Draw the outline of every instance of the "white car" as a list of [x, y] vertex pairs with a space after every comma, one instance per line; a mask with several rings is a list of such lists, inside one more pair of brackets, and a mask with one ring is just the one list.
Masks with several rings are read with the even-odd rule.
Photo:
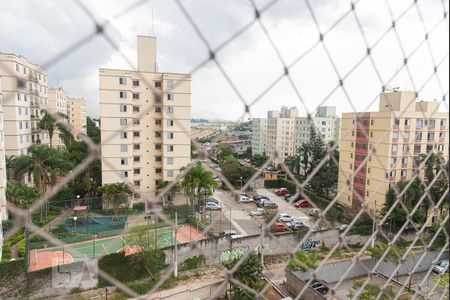
[[265, 214], [267, 212], [262, 208], [256, 208], [256, 209], [250, 212], [250, 215], [254, 217], [259, 216], [261, 216]]
[[283, 214], [280, 214], [279, 221], [285, 223], [293, 221], [293, 217], [285, 213], [281, 213]]
[[320, 209], [316, 208], [309, 208], [308, 213], [310, 216], [314, 216], [319, 214], [320, 213]]
[[253, 199], [247, 196], [241, 195], [240, 198], [240, 202], [243, 203], [249, 203], [253, 202]]
[[444, 260], [440, 260], [432, 269], [433, 273], [440, 274], [444, 274], [442, 273], [448, 272], [449, 264], [449, 260], [445, 259]]
[[347, 224], [339, 224], [341, 225], [337, 225], [335, 228], [336, 230], [341, 231], [345, 230], [348, 226]]
[[220, 203], [212, 202], [207, 202], [205, 206], [207, 209], [212, 210], [221, 210], [222, 208], [221, 204]]

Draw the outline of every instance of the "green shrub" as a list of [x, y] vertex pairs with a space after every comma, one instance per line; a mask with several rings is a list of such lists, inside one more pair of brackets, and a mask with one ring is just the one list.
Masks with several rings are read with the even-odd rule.
[[202, 255], [198, 256], [196, 256], [186, 259], [180, 266], [180, 271], [183, 271], [195, 269], [200, 267], [204, 264], [205, 260], [205, 257]]
[[[148, 276], [148, 274], [143, 265], [139, 264], [134, 264], [131, 256], [125, 256], [121, 253], [115, 253], [102, 257], [99, 261], [99, 268], [121, 282], [125, 283], [144, 278]], [[99, 276], [99, 287], [108, 286], [110, 283]]]
[[300, 270], [304, 272], [308, 271], [308, 269], [316, 269], [318, 266], [317, 262], [320, 258], [320, 255], [319, 255], [315, 253], [310, 253], [302, 250], [295, 252], [295, 259], [291, 260], [289, 264], [289, 268], [294, 271], [299, 270]]

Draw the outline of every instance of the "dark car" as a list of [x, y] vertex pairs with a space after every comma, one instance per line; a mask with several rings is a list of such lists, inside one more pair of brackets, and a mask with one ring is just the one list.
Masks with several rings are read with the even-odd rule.
[[317, 291], [323, 295], [327, 294], [329, 290], [328, 284], [326, 281], [318, 279], [314, 279], [310, 280], [305, 280], [305, 281], [308, 285], [308, 286]]
[[255, 200], [255, 204], [259, 207], [263, 207], [263, 203], [267, 201], [270, 201], [269, 198], [265, 197], [266, 196], [262, 196], [256, 199], [253, 200]]
[[262, 206], [263, 208], [268, 209], [277, 209], [278, 207], [279, 206], [275, 203], [270, 201], [271, 200], [265, 200], [267, 201], [263, 201]]

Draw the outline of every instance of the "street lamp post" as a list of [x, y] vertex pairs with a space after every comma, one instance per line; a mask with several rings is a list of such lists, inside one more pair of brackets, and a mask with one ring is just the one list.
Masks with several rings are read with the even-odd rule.
[[240, 188], [242, 192], [243, 182], [243, 177], [240, 177], [240, 183], [241, 185]]
[[74, 224], [74, 228], [76, 233], [76, 229], [77, 219], [78, 219], [77, 216], [74, 216], [73, 218]]

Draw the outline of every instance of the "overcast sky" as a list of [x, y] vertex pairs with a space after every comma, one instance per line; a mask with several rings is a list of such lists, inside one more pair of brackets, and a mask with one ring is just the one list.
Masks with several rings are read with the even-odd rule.
[[[0, 51], [20, 54], [39, 64], [49, 64], [49, 81], [52, 86], [62, 86], [70, 96], [87, 98], [88, 115], [99, 116], [98, 67], [131, 68], [118, 52], [106, 42], [102, 36], [98, 36], [57, 61], [53, 60], [57, 54], [91, 34], [95, 29], [93, 22], [74, 0], [11, 1], [1, 0], [0, 5]], [[353, 13], [349, 14], [335, 27], [329, 31], [330, 26], [349, 10], [351, 1], [335, 0], [310, 0], [321, 31], [326, 33], [323, 46], [321, 43], [289, 69], [297, 94], [287, 78], [282, 79], [251, 108], [251, 116], [264, 117], [268, 110], [278, 110], [281, 105], [298, 106], [301, 116], [312, 110], [337, 86], [338, 79], [335, 69], [344, 77], [366, 54], [365, 42]], [[208, 50], [184, 15], [173, 0], [150, 0], [125, 14], [117, 15], [138, 0], [80, 0], [98, 21], [110, 21], [106, 31], [124, 56], [135, 65], [136, 58], [136, 35], [154, 35], [158, 37], [158, 71], [185, 73], [190, 72], [208, 56]], [[410, 90], [421, 87], [433, 71], [433, 59], [437, 64], [448, 55], [448, 20], [435, 27], [448, 9], [448, 0], [417, 1], [424, 23], [420, 21], [418, 10], [414, 7], [407, 12], [396, 25], [404, 51], [408, 55], [424, 40], [425, 32], [434, 28], [428, 43], [424, 42], [408, 61], [409, 73], [404, 69], [396, 75], [391, 85]], [[245, 102], [251, 103], [284, 72], [283, 65], [259, 24], [257, 22], [218, 52], [217, 59]], [[324, 104], [337, 106], [337, 113], [366, 110], [378, 94], [382, 86], [378, 74], [383, 82], [387, 82], [403, 64], [403, 55], [395, 33], [391, 30], [372, 50], [374, 67], [369, 59], [365, 60], [344, 79], [346, 95], [339, 87]], [[290, 65], [319, 39], [319, 32], [304, 1], [294, 0], [280, 0], [262, 14], [262, 20], [286, 64]], [[192, 118], [200, 118], [237, 120], [244, 114], [244, 105], [215, 64], [210, 62], [192, 74]], [[213, 49], [254, 19], [255, 15], [250, 0], [181, 0], [183, 4]], [[360, 0], [355, 10], [369, 45], [373, 45], [391, 27], [391, 15], [385, 1], [373, 0]], [[447, 56], [438, 72], [440, 84], [435, 75], [419, 94], [424, 99], [442, 99], [442, 95], [448, 93], [449, 70]], [[390, 0], [393, 17], [399, 16], [414, 1]], [[260, 9], [270, 0], [252, 0]], [[448, 111], [448, 100], [441, 104], [441, 111]], [[334, 65], [330, 63], [324, 45], [328, 50]], [[376, 109], [377, 101], [369, 109]], [[307, 107], [299, 100], [300, 95]]]

